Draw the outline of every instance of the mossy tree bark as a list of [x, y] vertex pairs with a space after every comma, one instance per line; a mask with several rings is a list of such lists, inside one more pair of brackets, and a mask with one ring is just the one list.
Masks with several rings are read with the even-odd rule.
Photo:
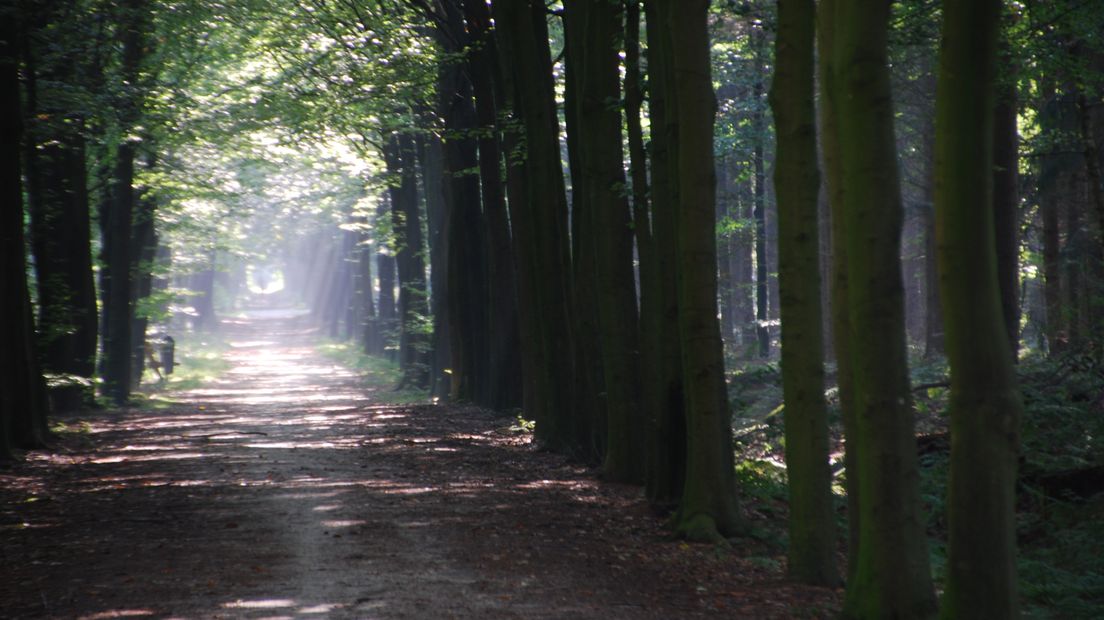
[[677, 531], [690, 539], [709, 540], [735, 535], [741, 527], [734, 477], [731, 424], [727, 401], [719, 320], [717, 316], [717, 277], [715, 219], [715, 178], [713, 154], [713, 129], [716, 104], [712, 88], [707, 20], [708, 0], [688, 2], [663, 2], [665, 22], [670, 31], [673, 91], [669, 94], [676, 102], [679, 129], [678, 164], [679, 193], [678, 208], [679, 329], [683, 350], [683, 374], [687, 407], [687, 455], [685, 485], [675, 524]]
[[788, 573], [795, 579], [816, 585], [835, 585], [840, 581], [835, 562], [835, 538], [829, 459], [827, 409], [824, 397], [823, 342], [820, 290], [818, 203], [819, 181], [813, 89], [815, 3], [811, 0], [779, 0], [774, 77], [769, 95], [775, 121], [777, 141], [774, 182], [778, 205], [782, 364], [786, 453], [790, 505]]
[[1015, 488], [1019, 422], [1022, 411], [1002, 308], [998, 275], [993, 202], [993, 141], [997, 34], [1001, 8], [1000, 0], [975, 0], [945, 5], [936, 106], [936, 193], [937, 239], [948, 358], [951, 368], [951, 452], [948, 510], [948, 577], [941, 615], [948, 618], [999, 617], [1018, 617], [1016, 559]]
[[596, 299], [605, 393], [606, 431], [604, 474], [607, 479], [622, 482], [644, 482], [643, 427], [637, 417], [640, 410], [640, 380], [638, 315], [633, 267], [633, 235], [629, 205], [623, 190], [625, 182], [623, 163], [620, 109], [609, 102], [620, 100], [619, 57], [622, 27], [620, 6], [614, 3], [573, 0], [568, 5], [581, 32], [581, 45], [573, 49], [579, 56], [569, 60], [576, 66], [578, 91], [576, 103], [580, 176], [576, 181], [576, 190], [586, 195], [585, 206], [590, 215], [591, 234], [595, 235]]
[[867, 618], [881, 617], [920, 618], [933, 616], [936, 609], [918, 487], [919, 477], [912, 414], [904, 326], [904, 296], [900, 265], [900, 238], [902, 215], [887, 54], [887, 38], [890, 3], [838, 3], [834, 6], [832, 75], [833, 101], [838, 134], [848, 280], [849, 336], [857, 431], [849, 440], [860, 444], [856, 470], [848, 470], [850, 481], [859, 483], [857, 560], [845, 596], [844, 616]]

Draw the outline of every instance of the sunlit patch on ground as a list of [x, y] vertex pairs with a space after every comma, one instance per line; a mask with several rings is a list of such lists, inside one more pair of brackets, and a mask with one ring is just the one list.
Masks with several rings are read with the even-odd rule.
[[[738, 592], [731, 580], [719, 586], [719, 561], [672, 547], [666, 564], [654, 562], [667, 540], [641, 501], [639, 489], [599, 484], [590, 470], [532, 446], [531, 434], [512, 430], [512, 422], [469, 407], [393, 406], [380, 401], [391, 393], [364, 391], [356, 374], [316, 356], [306, 342], [310, 335], [287, 316], [266, 319], [252, 313], [225, 324], [231, 368], [219, 380], [169, 394], [173, 402], [161, 411], [133, 410], [89, 414], [83, 434], [55, 453], [34, 453], [18, 471], [0, 473], [0, 543], [6, 567], [18, 567], [13, 579], [0, 580], [0, 616], [93, 617], [410, 617], [638, 617], [698, 617], [704, 595], [687, 582], [685, 557], [710, 566], [708, 588]], [[265, 320], [282, 331], [265, 334]], [[765, 617], [751, 608], [743, 617]]]

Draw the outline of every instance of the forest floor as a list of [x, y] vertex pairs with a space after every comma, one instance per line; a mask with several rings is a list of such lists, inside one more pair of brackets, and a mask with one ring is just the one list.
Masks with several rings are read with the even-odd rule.
[[672, 540], [637, 488], [600, 482], [596, 472], [538, 448], [516, 422], [475, 408], [388, 404], [388, 390], [318, 354], [313, 333], [288, 317], [261, 315], [223, 323], [229, 367], [220, 377], [194, 389], [168, 392], [139, 408], [86, 412], [64, 420], [67, 429], [50, 450], [30, 452], [24, 461], [0, 472], [0, 613], [1, 617], [388, 618], [783, 618], [836, 616], [840, 591], [797, 586], [783, 579], [781, 550], [755, 541], [736, 541], [731, 551]]

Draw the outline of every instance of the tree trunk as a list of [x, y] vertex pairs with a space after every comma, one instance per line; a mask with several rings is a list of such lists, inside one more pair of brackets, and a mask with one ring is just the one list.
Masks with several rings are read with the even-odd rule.
[[594, 202], [584, 170], [583, 158], [584, 144], [592, 138], [584, 134], [580, 100], [587, 95], [583, 81], [588, 70], [583, 60], [586, 53], [585, 20], [586, 3], [569, 2], [564, 5], [563, 20], [565, 57], [564, 80], [564, 113], [570, 185], [572, 281], [574, 332], [577, 344], [576, 351], [575, 395], [577, 412], [575, 433], [581, 448], [580, 457], [596, 462], [603, 457], [606, 444], [608, 394], [605, 386], [604, 367], [604, 341], [601, 334], [598, 263], [598, 247], [602, 239], [597, 222], [597, 211], [602, 205]]
[[[376, 325], [377, 339], [375, 350], [376, 354], [390, 357], [393, 351], [397, 314], [395, 294], [396, 263], [393, 249], [390, 242], [386, 242], [382, 239], [377, 242], [377, 253], [376, 257], [379, 289], [378, 298], [378, 320]], [[376, 216], [377, 227], [381, 226], [380, 222], [385, 218], [389, 218], [389, 200], [378, 202]]]
[[139, 0], [131, 0], [123, 4], [120, 30], [122, 97], [117, 104], [122, 141], [115, 148], [115, 163], [112, 175], [111, 198], [103, 242], [104, 272], [107, 284], [103, 300], [104, 328], [104, 393], [118, 405], [128, 401], [130, 390], [132, 349], [131, 334], [134, 312], [130, 267], [133, 220], [136, 201], [134, 185], [134, 166], [137, 144], [126, 136], [139, 121], [141, 111], [139, 98], [140, 66], [145, 54], [145, 32], [148, 8]]
[[858, 548], [860, 537], [860, 499], [862, 492], [859, 483], [859, 462], [860, 446], [851, 357], [851, 321], [850, 316], [846, 226], [843, 197], [842, 155], [837, 115], [837, 95], [835, 61], [835, 24], [836, 0], [821, 0], [818, 10], [817, 38], [821, 100], [818, 112], [825, 186], [829, 206], [831, 225], [831, 278], [830, 283], [831, 315], [831, 330], [836, 362], [836, 378], [845, 439], [845, 452], [844, 461], [846, 477], [848, 527], [847, 582], [853, 581], [858, 562]]
[[131, 291], [132, 283], [130, 276], [132, 224], [135, 201], [133, 184], [134, 172], [135, 144], [127, 142], [119, 146], [116, 151], [116, 162], [113, 174], [112, 196], [103, 245], [105, 263], [104, 272], [107, 283], [103, 304], [104, 326], [104, 389], [107, 396], [120, 405], [126, 402], [129, 396], [131, 379], [133, 300]]
[[[993, 138], [993, 212], [996, 240], [996, 265], [999, 284], [1002, 314], [1007, 332], [1012, 361], [1018, 358], [1020, 334], [1019, 233], [1019, 138], [1017, 124], [1018, 110], [1014, 75], [1005, 75], [1000, 78], [1000, 86], [997, 91], [994, 115]], [[1000, 63], [1006, 67], [1012, 67], [1010, 54], [1001, 54], [1006, 62]]]
[[473, 46], [468, 55], [477, 119], [480, 129], [478, 144], [481, 195], [484, 216], [487, 227], [487, 259], [489, 290], [488, 307], [489, 357], [485, 371], [488, 375], [488, 400], [485, 405], [497, 410], [517, 409], [522, 403], [521, 356], [516, 283], [512, 241], [501, 175], [502, 158], [496, 128], [497, 109], [494, 92], [498, 61], [497, 50], [490, 28], [491, 18], [487, 4], [480, 0], [463, 0], [465, 18]]
[[512, 50], [505, 45], [516, 45], [510, 36], [503, 36], [496, 28], [496, 51], [501, 50], [502, 54], [497, 56], [494, 81], [496, 104], [499, 110], [497, 127], [505, 166], [508, 213], [514, 246], [513, 258], [517, 282], [518, 315], [521, 350], [522, 392], [522, 410], [533, 419], [542, 398], [541, 385], [537, 380], [543, 376], [544, 362], [540, 328], [537, 322], [537, 305], [535, 295], [535, 270], [532, 264], [532, 228], [530, 218], [525, 215], [528, 202], [528, 185], [523, 142], [525, 130], [519, 111], [518, 89], [508, 59]]
[[148, 325], [148, 315], [137, 311], [140, 302], [148, 298], [152, 291], [153, 282], [152, 269], [157, 254], [158, 238], [155, 228], [155, 214], [156, 204], [152, 196], [142, 194], [137, 201], [138, 210], [135, 215], [131, 254], [132, 261], [131, 272], [135, 280], [132, 291], [135, 314], [132, 326], [131, 340], [133, 349], [132, 366], [132, 389], [138, 388], [145, 366], [146, 352], [146, 332]]
[[24, 42], [27, 133], [25, 141], [25, 168], [29, 209], [31, 214], [31, 240], [38, 291], [38, 328], [44, 368], [48, 371], [91, 377], [94, 373], [98, 331], [95, 285], [92, 269], [90, 207], [87, 179], [84, 117], [62, 98], [49, 98], [54, 91], [45, 90], [46, 98], [39, 98], [38, 77], [52, 83], [77, 84], [81, 60], [59, 48], [44, 32], [45, 22], [58, 22], [59, 16], [45, 6], [38, 28], [28, 32]]
[[[663, 409], [663, 385], [662, 364], [657, 336], [663, 332], [658, 261], [649, 195], [647, 155], [641, 121], [643, 94], [640, 60], [640, 1], [630, 0], [626, 4], [625, 31], [625, 115], [630, 158], [630, 169], [632, 204], [632, 228], [635, 238], [638, 261], [640, 331], [639, 335], [642, 419], [637, 422], [641, 428], [642, 472], [645, 483], [650, 485], [654, 478], [652, 474], [654, 442], [649, 436], [658, 417], [667, 414]], [[650, 120], [658, 121], [653, 105]]]
[[445, 198], [443, 148], [439, 137], [431, 135], [423, 139], [421, 151], [422, 174], [426, 203], [427, 228], [430, 258], [430, 311], [433, 318], [433, 332], [431, 344], [430, 379], [430, 394], [435, 397], [447, 399], [449, 395], [450, 383], [447, 371], [451, 364], [451, 358], [447, 298], [448, 250], [447, 245], [448, 215], [447, 202]]
[[[753, 216], [755, 223], [755, 239], [754, 246], [756, 270], [755, 280], [757, 356], [762, 359], [770, 357], [769, 298], [767, 248], [766, 207], [766, 175], [764, 157], [765, 124], [763, 112], [755, 109], [752, 120], [754, 139], [752, 159], [754, 189]], [[757, 63], [752, 94], [757, 107], [763, 92], [763, 86], [761, 80], [761, 68]], [[758, 47], [758, 42], [752, 42], [751, 46]], [[752, 33], [752, 37], [758, 36]]]
[[681, 500], [686, 477], [687, 448], [686, 427], [686, 403], [683, 387], [683, 357], [679, 329], [678, 262], [677, 245], [679, 198], [678, 152], [679, 140], [679, 122], [674, 94], [672, 55], [672, 35], [666, 24], [668, 7], [661, 7], [658, 0], [646, 0], [645, 5], [649, 46], [648, 71], [650, 86], [649, 111], [653, 129], [651, 139], [652, 220], [656, 273], [654, 312], [660, 316], [651, 320], [657, 327], [656, 331], [645, 335], [654, 349], [657, 375], [655, 417], [647, 420], [648, 463], [645, 493], [653, 505], [662, 508], [675, 507]]
[[945, 6], [937, 94], [936, 137], [936, 209], [941, 289], [951, 376], [951, 450], [948, 501], [948, 575], [941, 616], [948, 618], [1019, 617], [1016, 564], [1015, 488], [1019, 422], [1022, 412], [1002, 300], [994, 211], [1003, 205], [994, 198], [994, 117], [997, 35], [1001, 12], [1001, 0], [979, 0], [968, 3], [950, 3]]
[[18, 69], [18, 46], [19, 26], [11, 16], [0, 25], [0, 219], [0, 320], [5, 327], [0, 332], [0, 407], [0, 461], [10, 460], [12, 445], [26, 448], [39, 447], [48, 434], [46, 423], [48, 407], [34, 339], [34, 323], [26, 277], [27, 268], [23, 227], [23, 194], [20, 166], [20, 150], [22, 123]]
[[625, 185], [623, 166], [620, 110], [608, 103], [619, 99], [619, 42], [622, 30], [620, 5], [612, 3], [593, 3], [576, 0], [568, 4], [581, 29], [581, 46], [570, 51], [582, 54], [569, 60], [579, 71], [577, 107], [580, 173], [574, 187], [586, 196], [585, 206], [590, 212], [591, 235], [596, 237], [597, 310], [605, 393], [607, 431], [604, 473], [609, 480], [622, 482], [642, 482], [644, 469], [642, 427], [636, 418], [640, 409], [639, 339], [633, 259], [633, 236], [629, 204], [622, 189]]
[[510, 204], [511, 223], [516, 227], [523, 227], [517, 248], [528, 271], [528, 281], [533, 293], [532, 325], [537, 333], [542, 364], [537, 366], [536, 393], [534, 412], [537, 440], [550, 447], [576, 453], [580, 448], [578, 429], [586, 426], [575, 406], [575, 345], [573, 327], [571, 287], [571, 259], [568, 246], [567, 207], [560, 157], [552, 67], [544, 2], [532, 1], [493, 4], [502, 57], [515, 87], [514, 110], [525, 127], [525, 171], [527, 194], [524, 204]]
[[803, 583], [830, 586], [840, 583], [835, 561], [835, 535], [828, 439], [827, 410], [824, 395], [823, 342], [820, 289], [818, 202], [819, 174], [817, 162], [815, 116], [813, 92], [815, 4], [813, 0], [779, 0], [774, 79], [770, 93], [777, 139], [774, 181], [779, 213], [778, 228], [782, 362], [786, 458], [790, 504], [788, 573]]
[[91, 233], [88, 195], [86, 181], [84, 141], [79, 129], [70, 128], [70, 123], [59, 123], [60, 129], [40, 120], [42, 124], [27, 142], [26, 178], [31, 216], [31, 243], [35, 257], [34, 266], [38, 284], [39, 330], [45, 368], [49, 371], [91, 377], [94, 372], [98, 328], [90, 243]]
[[856, 479], [860, 488], [858, 557], [845, 599], [845, 617], [926, 617], [934, 615], [936, 607], [920, 506], [917, 457], [913, 426], [904, 327], [903, 291], [900, 266], [900, 238], [902, 214], [887, 53], [889, 3], [865, 4], [842, 2], [835, 5], [833, 70], [834, 106], [838, 133], [847, 259], [851, 360], [858, 434], [848, 439], [859, 443], [858, 470], [848, 470], [849, 479]]
[[663, 2], [671, 37], [673, 92], [668, 94], [676, 103], [679, 132], [678, 160], [679, 196], [678, 230], [679, 306], [679, 328], [684, 354], [684, 384], [686, 389], [688, 450], [685, 488], [676, 521], [676, 530], [691, 539], [707, 540], [736, 535], [741, 525], [735, 490], [731, 421], [728, 408], [717, 305], [715, 210], [715, 175], [713, 157], [713, 132], [716, 103], [712, 88], [707, 20], [708, 0], [688, 2]]
[[414, 139], [408, 134], [394, 134], [389, 137], [384, 149], [385, 162], [392, 179], [390, 189], [391, 221], [396, 251], [396, 263], [399, 281], [399, 364], [402, 375], [398, 388], [410, 387], [423, 388], [428, 386], [428, 370], [426, 357], [427, 337], [423, 323], [428, 314], [422, 237], [417, 188], [417, 167]]

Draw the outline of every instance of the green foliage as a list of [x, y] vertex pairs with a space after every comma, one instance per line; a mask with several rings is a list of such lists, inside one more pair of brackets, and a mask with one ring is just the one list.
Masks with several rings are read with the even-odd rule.
[[[171, 390], [185, 390], [197, 388], [218, 378], [231, 367], [231, 363], [223, 357], [229, 346], [215, 337], [208, 334], [182, 334], [175, 337], [175, 360], [179, 364], [168, 377], [165, 385]], [[144, 379], [149, 382], [157, 380], [152, 371], [147, 369]]]
[[1022, 594], [1026, 602], [1025, 617], [1054, 619], [1099, 618], [1104, 607], [1104, 541], [1099, 534], [1104, 531], [1104, 495], [1086, 504], [1055, 502], [1050, 506], [1044, 520], [1037, 528], [1040, 536], [1023, 544], [1019, 566]]
[[516, 417], [516, 422], [507, 428], [507, 432], [531, 434], [535, 431], [536, 424], [535, 420], [527, 420], [519, 413]]
[[[1104, 377], [1090, 357], [1068, 355], [1053, 359], [1034, 356], [1021, 360], [1019, 372], [1026, 413], [1022, 425], [1019, 498], [1017, 515], [1020, 552], [1019, 571], [1026, 618], [1097, 618], [1104, 607], [1104, 540], [1099, 535], [1104, 529], [1104, 491], [1089, 498], [1049, 496], [1037, 481], [1055, 473], [1077, 471], [1104, 463]], [[944, 436], [935, 435], [920, 440], [921, 493], [928, 519], [933, 576], [940, 583], [945, 571], [946, 489], [949, 459], [949, 443]], [[919, 426], [938, 433], [949, 390], [944, 386], [915, 393]], [[913, 384], [938, 382], [945, 371], [941, 359], [914, 365]]]
[[386, 402], [396, 404], [417, 404], [429, 402], [429, 395], [423, 390], [405, 388], [401, 390], [393, 389], [401, 383], [402, 373], [397, 363], [364, 353], [356, 343], [330, 341], [319, 344], [316, 350], [324, 356], [342, 365], [359, 372], [364, 388], [370, 392], [385, 393], [382, 397]]

